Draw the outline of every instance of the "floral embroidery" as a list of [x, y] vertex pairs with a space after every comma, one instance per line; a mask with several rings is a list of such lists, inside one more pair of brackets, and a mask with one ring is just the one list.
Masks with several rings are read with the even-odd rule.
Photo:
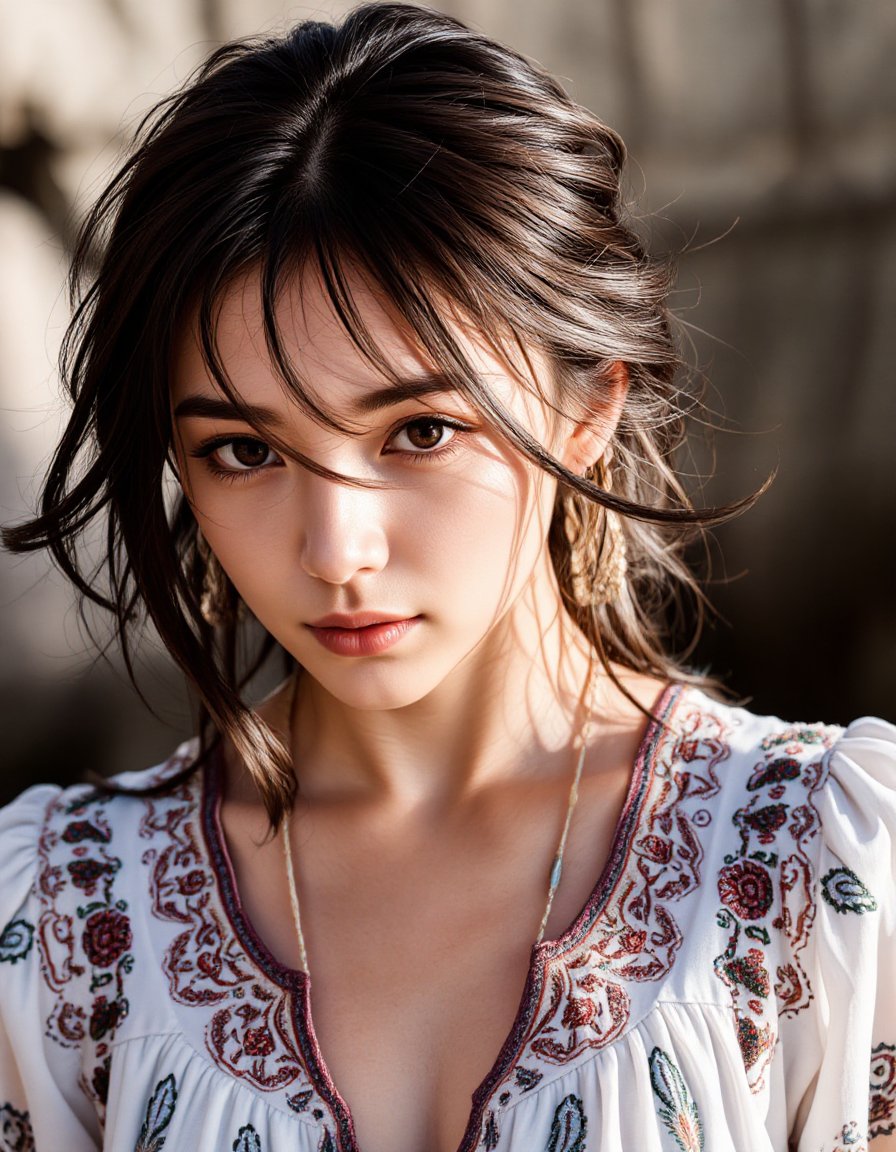
[[33, 925], [23, 919], [15, 919], [8, 923], [0, 936], [0, 962], [16, 963], [27, 956], [32, 948], [35, 930]]
[[826, 776], [826, 763], [822, 754], [840, 730], [801, 725], [786, 727], [765, 737], [760, 747], [764, 757], [752, 772], [745, 786], [752, 798], [731, 817], [740, 840], [739, 850], [726, 855], [717, 882], [721, 906], [717, 915], [718, 926], [728, 932], [726, 950], [714, 959], [714, 970], [731, 994], [739, 1046], [752, 1092], [760, 1092], [777, 1040], [777, 1017], [801, 1012], [813, 997], [801, 959], [815, 915], [814, 870], [807, 848], [821, 826], [812, 798]]
[[[572, 940], [547, 953], [543, 974], [536, 972], [525, 992], [521, 1015], [526, 1031], [513, 1037], [516, 1054], [494, 1077], [488, 1088], [516, 1100], [536, 1085], [534, 1069], [548, 1065], [565, 1066], [619, 1039], [631, 1021], [632, 987], [662, 979], [669, 972], [683, 940], [672, 907], [700, 887], [703, 850], [699, 832], [712, 821], [706, 804], [720, 789], [716, 768], [731, 754], [723, 720], [711, 711], [692, 706], [675, 714], [674, 724], [655, 726], [639, 761], [631, 802], [620, 820], [621, 835], [605, 870], [603, 886], [594, 892]], [[677, 697], [671, 696], [662, 719], [668, 720]]]
[[166, 950], [163, 965], [172, 1001], [203, 1014], [205, 1046], [214, 1063], [232, 1075], [267, 1093], [282, 1092], [282, 1106], [317, 1126], [330, 1109], [311, 1080], [305, 1057], [297, 1045], [297, 1030], [294, 1012], [297, 989], [283, 987], [252, 962], [227, 916], [235, 910], [221, 907], [216, 898], [216, 884], [200, 839], [199, 818], [207, 818], [200, 805], [201, 777], [197, 775], [160, 798], [147, 797], [137, 834], [150, 843], [141, 858], [150, 870], [152, 915], [179, 928]]
[[233, 1142], [232, 1147], [233, 1152], [262, 1152], [262, 1147], [260, 1139], [256, 1131], [253, 1126], [250, 1124], [240, 1128], [237, 1139]]
[[871, 911], [876, 911], [878, 906], [876, 900], [853, 871], [844, 866], [830, 870], [822, 879], [822, 897], [839, 913], [854, 912], [860, 914]]
[[68, 824], [61, 835], [62, 841], [66, 843], [78, 844], [86, 840], [101, 843], [108, 843], [112, 837], [108, 826], [98, 826], [87, 820], [77, 820]]
[[719, 876], [718, 885], [722, 902], [740, 918], [746, 920], [756, 920], [764, 918], [772, 904], [773, 894], [771, 877], [766, 869], [760, 865], [751, 861], [745, 863], [732, 865], [723, 869]]
[[838, 1143], [831, 1152], [868, 1152], [868, 1146], [856, 1121], [851, 1121], [844, 1125], [835, 1138]]
[[659, 1116], [682, 1152], [702, 1152], [704, 1145], [704, 1137], [698, 1109], [677, 1066], [667, 1054], [656, 1046], [649, 1057], [650, 1078], [653, 1091], [663, 1106], [659, 1110]]
[[872, 1139], [880, 1135], [888, 1135], [896, 1131], [896, 1044], [880, 1043], [872, 1049], [870, 1069], [870, 1092], [869, 1115], [870, 1135]]
[[0, 1152], [35, 1152], [34, 1136], [29, 1112], [16, 1110], [10, 1103], [4, 1103], [0, 1108]]
[[487, 1115], [484, 1127], [482, 1145], [486, 1150], [486, 1152], [492, 1152], [497, 1147], [499, 1140], [499, 1132], [494, 1111], [490, 1110]]
[[175, 1077], [171, 1074], [158, 1083], [147, 1104], [145, 1119], [134, 1152], [160, 1152], [166, 1141], [166, 1136], [162, 1134], [169, 1125], [175, 1110], [177, 1099], [177, 1089]]
[[94, 1102], [100, 1121], [104, 1121], [111, 1060], [111, 1042], [130, 1009], [124, 986], [134, 966], [128, 904], [116, 893], [116, 881], [123, 862], [111, 852], [112, 831], [104, 811], [113, 798], [85, 786], [75, 786], [52, 804], [38, 840], [38, 874], [35, 890], [43, 908], [35, 931], [42, 979], [55, 997], [44, 1027], [47, 1037], [64, 1048], [82, 1047], [81, 1087]]

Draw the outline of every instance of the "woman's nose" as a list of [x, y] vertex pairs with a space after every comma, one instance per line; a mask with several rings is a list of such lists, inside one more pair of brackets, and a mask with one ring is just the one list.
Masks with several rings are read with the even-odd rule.
[[346, 584], [358, 573], [379, 571], [387, 564], [388, 547], [381, 514], [383, 491], [353, 486], [306, 472], [302, 489], [300, 559], [304, 570], [311, 576], [332, 584]]

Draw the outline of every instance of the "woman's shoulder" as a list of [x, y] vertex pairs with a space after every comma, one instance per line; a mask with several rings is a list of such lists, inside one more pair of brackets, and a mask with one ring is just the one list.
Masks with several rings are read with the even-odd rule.
[[128, 840], [130, 819], [139, 819], [149, 798], [164, 796], [169, 787], [185, 780], [200, 751], [197, 738], [182, 742], [162, 761], [144, 769], [123, 771], [97, 783], [79, 782], [66, 786], [53, 783], [33, 784], [0, 809], [0, 928], [37, 888], [49, 899], [70, 880], [86, 882], [96, 851], [108, 857], [114, 840], [118, 848]]
[[687, 772], [710, 781], [709, 789], [734, 822], [739, 839], [757, 853], [785, 860], [793, 853], [814, 859], [823, 900], [835, 911], [859, 910], [863, 900], [871, 906], [870, 883], [889, 900], [896, 861], [896, 726], [879, 717], [863, 716], [846, 725], [787, 721], [716, 700], [698, 689], [685, 688], [670, 709], [665, 732], [667, 771]]
[[890, 852], [896, 852], [896, 727], [881, 718], [863, 716], [844, 726], [822, 722], [791, 721], [750, 711], [742, 706], [720, 701], [697, 688], [687, 686], [668, 692], [663, 713], [656, 717], [653, 754], [654, 772], [666, 777], [669, 795], [693, 803], [718, 820], [733, 823], [737, 837], [761, 855], [774, 846], [774, 858], [783, 860], [794, 850], [801, 856], [833, 855], [841, 861], [839, 878], [860, 874], [862, 868], [876, 875], [881, 885], [894, 866]]
[[700, 747], [705, 756], [714, 751], [717, 763], [729, 762], [740, 767], [752, 763], [754, 770], [747, 783], [751, 791], [797, 779], [811, 764], [817, 767], [815, 784], [822, 776], [843, 781], [870, 774], [885, 788], [896, 789], [896, 726], [882, 718], [864, 715], [845, 725], [815, 720], [785, 720], [777, 715], [755, 712], [742, 705], [723, 701], [696, 687], [681, 686], [669, 692], [664, 716], [659, 717], [668, 739], [674, 740], [676, 753], [686, 759]]

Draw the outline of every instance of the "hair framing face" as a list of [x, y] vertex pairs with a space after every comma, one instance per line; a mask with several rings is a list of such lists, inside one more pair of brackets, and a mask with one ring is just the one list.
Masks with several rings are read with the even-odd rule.
[[[202, 570], [193, 515], [183, 498], [167, 507], [164, 479], [172, 460], [168, 387], [172, 341], [196, 317], [203, 354], [221, 389], [238, 409], [242, 403], [215, 354], [215, 313], [226, 287], [252, 269], [261, 276], [266, 344], [285, 384], [306, 410], [325, 423], [333, 421], [286, 357], [276, 321], [276, 302], [286, 284], [314, 265], [336, 312], [359, 349], [389, 379], [393, 370], [365, 329], [349, 288], [349, 267], [379, 291], [429, 358], [521, 452], [560, 479], [549, 545], [564, 603], [608, 669], [611, 661], [658, 676], [693, 679], [667, 650], [668, 609], [683, 589], [697, 589], [679, 554], [685, 531], [730, 516], [750, 502], [695, 513], [675, 475], [672, 458], [685, 433], [677, 357], [667, 306], [670, 269], [649, 257], [625, 219], [619, 185], [625, 150], [619, 136], [569, 97], [543, 68], [443, 14], [409, 4], [375, 3], [353, 9], [339, 25], [305, 20], [283, 36], [233, 43], [216, 51], [179, 91], [159, 104], [140, 126], [134, 150], [85, 222], [72, 268], [73, 293], [86, 282], [64, 345], [62, 367], [74, 409], [44, 486], [39, 517], [3, 532], [4, 544], [16, 551], [47, 547], [83, 595], [114, 612], [126, 660], [144, 609], [200, 697], [203, 745], [224, 731], [249, 763], [274, 824], [291, 799], [292, 776], [285, 749], [240, 700], [240, 687], [274, 648], [268, 636], [247, 669], [239, 670], [236, 618], [213, 630], [200, 614]], [[552, 368], [544, 397], [565, 413], [600, 413], [619, 363], [628, 374], [628, 398], [613, 441], [613, 491], [568, 471], [501, 408], [468, 363], [446, 322], [448, 309], [528, 376], [527, 348], [537, 348]], [[581, 604], [573, 595], [570, 522], [599, 554], [607, 532], [602, 508], [618, 512], [629, 567], [624, 585], [611, 604]], [[86, 525], [101, 514], [107, 518], [106, 589], [82, 572], [75, 544]]]

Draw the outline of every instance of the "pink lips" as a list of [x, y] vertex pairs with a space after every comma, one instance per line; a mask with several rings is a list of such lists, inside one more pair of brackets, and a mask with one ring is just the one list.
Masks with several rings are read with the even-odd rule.
[[335, 654], [354, 657], [375, 655], [385, 651], [398, 642], [421, 618], [384, 619], [382, 614], [370, 613], [361, 613], [352, 616], [333, 614], [324, 617], [313, 625], [307, 625], [308, 629], [323, 646]]

